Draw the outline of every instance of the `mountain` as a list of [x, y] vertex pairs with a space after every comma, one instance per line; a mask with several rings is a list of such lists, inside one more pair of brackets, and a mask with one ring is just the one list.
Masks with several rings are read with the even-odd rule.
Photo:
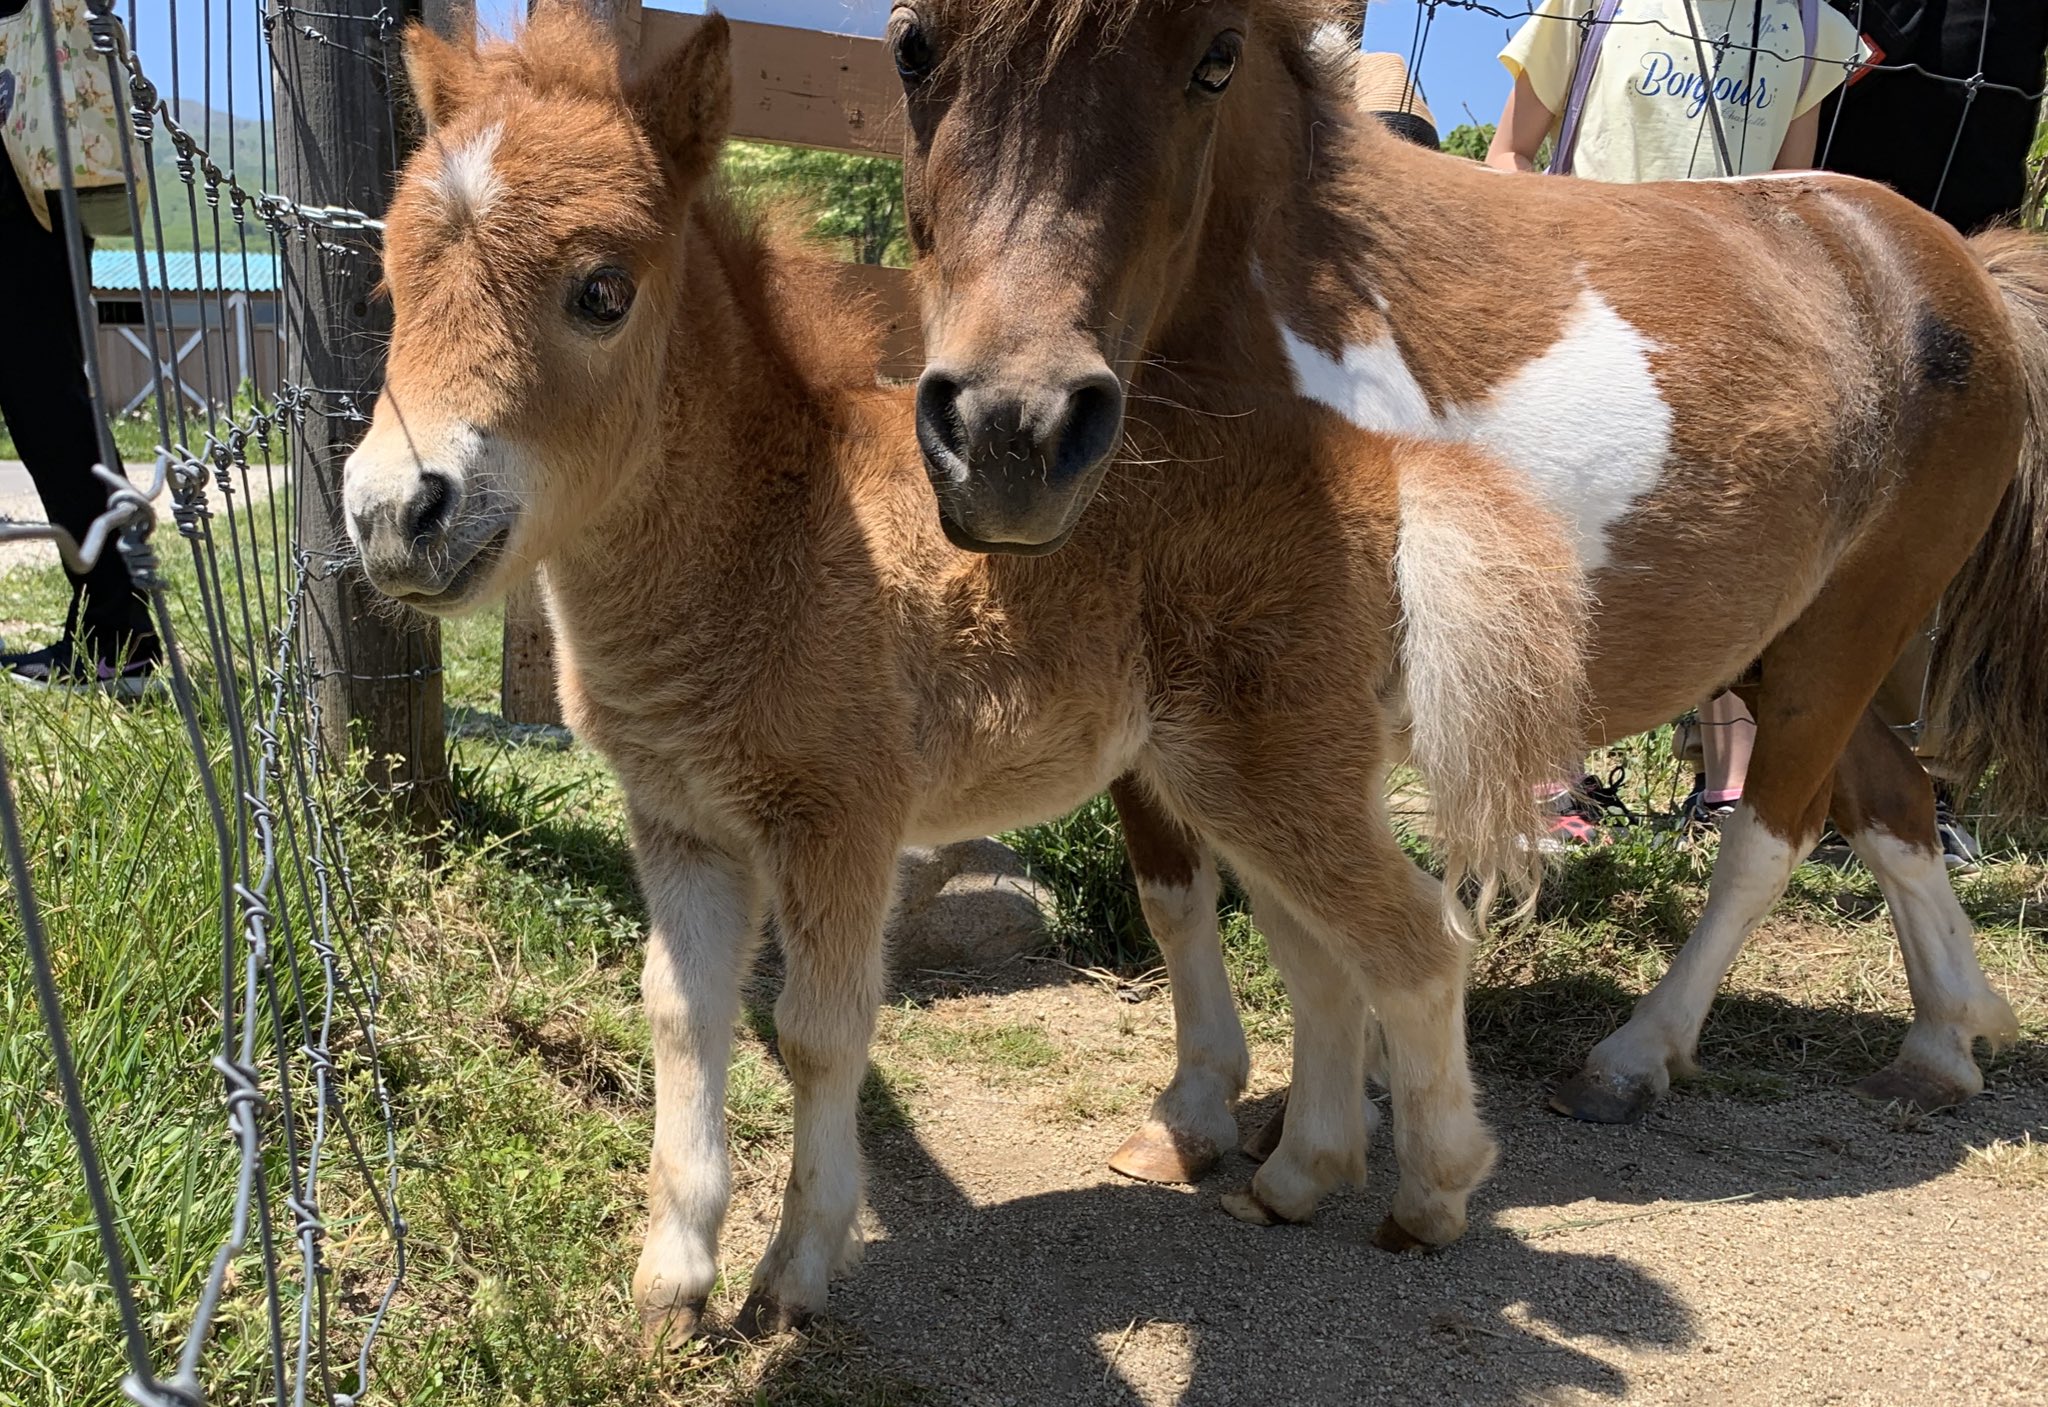
[[[270, 121], [211, 110], [187, 100], [175, 108], [179, 123], [204, 148], [224, 173], [232, 171], [238, 183], [252, 194], [274, 188], [276, 157]], [[179, 174], [176, 146], [160, 122], [152, 142], [154, 198], [162, 221], [162, 247], [171, 251], [214, 247], [214, 209], [207, 203], [201, 161], [195, 154], [192, 184], [188, 187]], [[220, 242], [227, 247], [237, 247], [230, 202], [223, 195], [219, 211]], [[155, 245], [155, 219], [145, 214], [145, 242]], [[254, 248], [262, 227], [251, 224], [250, 244]], [[199, 230], [193, 228], [195, 211]]]

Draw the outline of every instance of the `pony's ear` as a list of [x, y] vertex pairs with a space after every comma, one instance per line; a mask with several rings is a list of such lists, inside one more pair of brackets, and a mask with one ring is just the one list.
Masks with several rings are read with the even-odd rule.
[[729, 128], [732, 106], [729, 24], [722, 14], [710, 12], [679, 49], [631, 85], [631, 104], [656, 147], [670, 161], [678, 181], [693, 182], [710, 173]]
[[441, 38], [423, 24], [416, 22], [409, 26], [405, 36], [405, 63], [415, 102], [429, 132], [445, 125], [455, 117], [464, 101], [464, 77], [474, 57], [457, 45]]

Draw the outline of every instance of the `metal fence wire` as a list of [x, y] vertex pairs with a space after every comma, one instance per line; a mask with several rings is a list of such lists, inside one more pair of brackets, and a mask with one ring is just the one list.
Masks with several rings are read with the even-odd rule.
[[[149, 1131], [96, 1125], [68, 1037], [55, 953], [33, 878], [66, 821], [58, 805], [23, 814], [12, 781], [21, 764], [0, 746], [0, 832], [58, 1093], [78, 1152], [128, 1367], [120, 1389], [132, 1402], [180, 1407], [218, 1400], [353, 1404], [369, 1390], [376, 1339], [406, 1274], [406, 1226], [398, 1203], [399, 1135], [380, 1051], [377, 927], [361, 901], [347, 858], [344, 813], [356, 805], [363, 768], [322, 710], [364, 677], [346, 647], [353, 621], [317, 618], [348, 566], [332, 532], [310, 543], [294, 511], [316, 493], [331, 498], [339, 458], [314, 459], [307, 446], [346, 447], [365, 410], [354, 390], [298, 383], [292, 338], [330, 268], [375, 270], [378, 221], [313, 189], [282, 190], [270, 114], [312, 48], [321, 62], [363, 66], [384, 98], [382, 111], [357, 114], [359, 138], [387, 172], [398, 162], [397, 43], [403, 12], [342, 2], [328, 11], [252, 2], [115, 8], [114, 0], [33, 0], [50, 92], [51, 207], [70, 246], [74, 304], [98, 426], [107, 507], [81, 539], [52, 523], [0, 521], [0, 542], [47, 539], [76, 572], [117, 550], [147, 601], [163, 651], [153, 708], [174, 708], [197, 783], [199, 813], [170, 821], [210, 831], [219, 883], [216, 1071], [234, 1163], [233, 1211], [193, 1304], [152, 1306], [131, 1273], [132, 1247], [100, 1149]], [[133, 483], [119, 472], [99, 337], [63, 81], [71, 70], [103, 63], [107, 91], [123, 99], [135, 145], [118, 143], [133, 236], [118, 253], [134, 287], [151, 359], [153, 465]], [[229, 300], [265, 265], [295, 270], [282, 292], [275, 372], [255, 375], [245, 353], [238, 378], [219, 330], [230, 326]], [[227, 1386], [206, 1360], [236, 1299], [268, 1340], [265, 1367]], [[336, 1296], [325, 1194], [345, 1176], [352, 1294]], [[375, 680], [421, 686], [439, 667], [426, 650], [409, 667]], [[166, 502], [181, 548], [162, 554], [156, 506]], [[75, 52], [82, 25], [93, 54]]]
[[[79, 1071], [67, 1033], [63, 951], [55, 950], [34, 881], [65, 821], [58, 806], [23, 812], [0, 736], [0, 833], [57, 1093], [76, 1148], [127, 1361], [124, 1396], [155, 1407], [195, 1407], [210, 1400], [353, 1405], [369, 1395], [377, 1340], [406, 1276], [407, 1228], [399, 1203], [400, 1131], [380, 1042], [379, 921], [348, 866], [347, 842], [366, 778], [389, 795], [436, 785], [442, 777], [437, 638], [425, 626], [385, 627], [374, 650], [335, 514], [340, 458], [364, 424], [381, 348], [364, 296], [376, 273], [381, 224], [340, 169], [393, 172], [404, 151], [399, 34], [421, 2], [214, 0], [179, 0], [29, 0], [40, 20], [61, 228], [70, 242], [75, 312], [97, 415], [107, 508], [81, 538], [52, 523], [0, 521], [0, 542], [48, 540], [76, 571], [118, 551], [148, 602], [163, 649], [161, 698], [134, 706], [173, 710], [195, 786], [193, 814], [172, 820], [210, 834], [218, 884], [215, 1071], [233, 1170], [232, 1212], [191, 1304], [151, 1303], [101, 1149], [144, 1132], [93, 1118], [92, 1070]], [[152, 464], [140, 483], [122, 476], [113, 431], [64, 99], [62, 44], [81, 22], [135, 138], [120, 148], [133, 235], [125, 242], [150, 361]], [[263, 263], [281, 272], [274, 365], [230, 359], [216, 332]], [[357, 96], [342, 112], [340, 143], [280, 154], [277, 137], [340, 86]], [[260, 1324], [262, 1366], [231, 1375], [208, 1361], [230, 1307]], [[1470, 0], [1421, 0], [1408, 53], [1410, 74], [1424, 78], [1430, 33], [1442, 9], [1513, 20], [1533, 12]], [[401, 691], [400, 726], [373, 719], [371, 756], [346, 748], [364, 699]], [[336, 1292], [333, 1211], [346, 1203], [352, 1293]], [[160, 503], [183, 545], [160, 551]], [[1980, 60], [1963, 108], [1990, 89]], [[307, 370], [326, 365], [351, 371], [328, 382]], [[1721, 36], [1715, 58], [1748, 48]]]

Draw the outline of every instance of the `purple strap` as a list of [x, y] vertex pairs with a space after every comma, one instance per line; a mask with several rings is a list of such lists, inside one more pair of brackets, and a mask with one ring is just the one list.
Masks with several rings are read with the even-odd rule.
[[1601, 0], [1584, 37], [1567, 97], [1559, 134], [1548, 170], [1550, 174], [1569, 175], [1587, 95], [1602, 43], [1619, 9], [1620, 0]]
[[[1621, 0], [1602, 0], [1590, 21], [1567, 96], [1559, 132], [1548, 174], [1569, 176], [1587, 96], [1603, 41], [1618, 13]], [[1810, 81], [1815, 59], [1819, 0], [1800, 0], [1800, 16], [1803, 35], [1803, 62], [1800, 94]]]

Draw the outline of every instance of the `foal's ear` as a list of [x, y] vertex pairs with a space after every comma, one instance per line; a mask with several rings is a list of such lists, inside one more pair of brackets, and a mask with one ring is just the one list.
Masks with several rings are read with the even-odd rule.
[[723, 14], [709, 13], [679, 49], [631, 85], [630, 103], [653, 142], [672, 164], [677, 180], [692, 183], [711, 172], [731, 122], [732, 96], [729, 25]]
[[473, 61], [473, 53], [440, 37], [421, 23], [415, 22], [407, 28], [405, 39], [405, 63], [414, 99], [429, 132], [445, 125], [455, 117], [465, 100], [465, 76]]

